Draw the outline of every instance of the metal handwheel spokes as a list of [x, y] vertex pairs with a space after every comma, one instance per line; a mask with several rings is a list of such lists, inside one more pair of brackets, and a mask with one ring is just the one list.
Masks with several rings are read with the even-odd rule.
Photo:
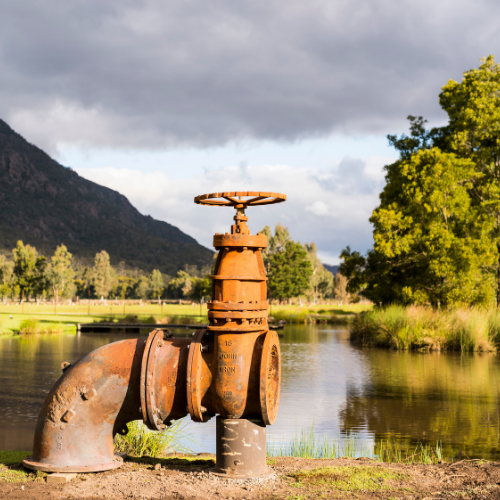
[[250, 191], [246, 192], [227, 192], [206, 194], [198, 196], [194, 199], [195, 203], [205, 205], [233, 207], [237, 209], [245, 209], [250, 206], [265, 205], [283, 202], [286, 201], [286, 195], [278, 193], [268, 192], [257, 192]]

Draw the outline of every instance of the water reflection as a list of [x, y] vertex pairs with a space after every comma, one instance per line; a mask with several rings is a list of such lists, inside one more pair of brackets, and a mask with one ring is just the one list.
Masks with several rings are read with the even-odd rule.
[[28, 337], [12, 336], [0, 336], [0, 449], [21, 449], [30, 450], [32, 446], [33, 436], [35, 426], [41, 406], [47, 393], [61, 374], [61, 362], [66, 360], [75, 361], [86, 353], [115, 340], [112, 335], [94, 336], [54, 335]]
[[369, 375], [360, 383], [350, 382], [347, 388], [345, 403], [340, 413], [343, 431], [361, 427], [371, 431], [377, 440], [388, 439], [413, 445], [418, 441], [434, 443], [438, 440], [442, 442], [445, 455], [479, 457], [494, 459], [500, 458], [499, 439], [500, 363], [497, 355], [488, 353], [402, 353], [377, 349], [359, 350]]
[[[350, 345], [347, 329], [311, 325], [307, 326], [287, 326], [281, 339], [283, 376], [280, 410], [276, 424], [267, 431], [279, 440], [313, 424], [317, 432], [337, 436], [343, 433], [357, 432], [365, 440], [395, 439], [412, 444], [418, 441], [442, 441], [448, 455], [465, 450], [475, 456], [498, 458], [499, 433], [500, 367], [498, 356], [489, 354], [428, 354], [400, 353], [378, 349], [360, 349]], [[31, 449], [35, 424], [43, 399], [61, 372], [61, 361], [75, 361], [88, 352], [102, 345], [127, 337], [121, 334], [39, 336], [29, 339], [0, 336], [0, 449]], [[188, 427], [195, 431], [201, 443], [199, 451], [214, 451], [215, 426], [213, 421], [202, 425], [190, 422]]]

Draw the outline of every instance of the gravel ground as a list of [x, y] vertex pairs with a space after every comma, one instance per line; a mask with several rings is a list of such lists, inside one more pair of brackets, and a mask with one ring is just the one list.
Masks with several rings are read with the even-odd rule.
[[270, 476], [245, 480], [233, 480], [213, 475], [208, 471], [213, 464], [213, 459], [203, 457], [203, 459], [190, 460], [183, 458], [151, 459], [127, 459], [122, 468], [101, 473], [80, 474], [70, 482], [63, 484], [47, 484], [44, 478], [33, 479], [26, 482], [0, 483], [0, 499], [18, 500], [69, 499], [131, 499], [135, 500], [192, 499], [222, 499], [227, 500], [276, 499], [299, 500], [322, 498], [359, 499], [455, 499], [459, 498], [478, 499], [500, 499], [500, 463], [473, 461], [463, 461], [455, 464], [419, 465], [384, 464], [367, 459], [351, 460], [316, 460], [289, 458], [269, 459]]

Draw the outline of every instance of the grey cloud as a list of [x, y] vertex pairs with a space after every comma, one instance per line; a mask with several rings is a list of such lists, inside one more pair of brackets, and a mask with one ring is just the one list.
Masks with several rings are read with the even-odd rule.
[[[330, 263], [336, 262], [341, 251], [347, 244], [363, 252], [372, 245], [371, 228], [368, 220], [379, 199], [376, 192], [368, 194], [357, 191], [347, 190], [342, 186], [327, 190], [311, 176], [309, 169], [280, 165], [249, 165], [246, 170], [245, 189], [257, 190], [264, 184], [269, 191], [287, 193], [287, 203], [258, 207], [248, 210], [250, 228], [254, 234], [267, 225], [273, 228], [279, 222], [290, 228], [293, 238], [304, 243], [314, 241], [322, 254], [328, 257]], [[176, 178], [174, 182], [166, 172], [142, 172], [138, 169], [124, 171], [114, 167], [109, 167], [77, 170], [81, 175], [94, 181], [113, 188], [124, 194], [141, 212], [171, 223], [197, 238], [200, 243], [210, 247], [213, 233], [227, 231], [232, 221], [233, 211], [200, 206], [193, 203], [194, 196], [204, 193], [236, 190], [241, 181], [241, 167], [235, 166], [215, 169], [190, 178]], [[318, 203], [322, 204], [323, 210], [308, 209]]]
[[336, 167], [327, 172], [323, 172], [320, 176], [315, 174], [311, 176], [322, 188], [329, 191], [336, 192], [367, 194], [379, 193], [382, 187], [382, 183], [381, 179], [375, 179], [366, 172], [366, 162], [359, 158], [344, 157]]
[[290, 141], [333, 132], [353, 134], [399, 132], [408, 113], [422, 114], [435, 122], [444, 119], [436, 98], [440, 88], [450, 78], [459, 79], [463, 71], [477, 65], [481, 57], [497, 51], [500, 3], [491, 1], [440, 1], [339, 0], [281, 1], [277, 0], [229, 1], [102, 0], [98, 2], [51, 0], [0, 1], [0, 115], [25, 134], [29, 130], [41, 146], [53, 147], [60, 142], [127, 148], [157, 148], [183, 146], [205, 147], [240, 140], [264, 139]]

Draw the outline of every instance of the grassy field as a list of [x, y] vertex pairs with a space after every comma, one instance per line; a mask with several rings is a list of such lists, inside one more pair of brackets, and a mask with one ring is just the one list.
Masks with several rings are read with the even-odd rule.
[[24, 304], [24, 314], [20, 305], [0, 305], [0, 334], [14, 334], [22, 330], [26, 323], [33, 320], [37, 321], [42, 334], [44, 329], [54, 333], [76, 333], [76, 323], [88, 323], [104, 321], [122, 321], [126, 319], [131, 322], [143, 322], [152, 323], [158, 321], [173, 323], [178, 322], [189, 323], [208, 322], [206, 305], [202, 306], [202, 313], [200, 317], [200, 305], [164, 305], [162, 309], [161, 305], [125, 306], [125, 313], [122, 305], [116, 304], [106, 306], [102, 305], [90, 306], [90, 314], [87, 306], [58, 306], [56, 315], [53, 306], [47, 305]]
[[[159, 321], [163, 323], [200, 323], [208, 322], [207, 307], [196, 305], [178, 305], [166, 304], [162, 306], [157, 304], [139, 305], [124, 305], [110, 301], [107, 306], [103, 305], [90, 305], [90, 315], [88, 305], [58, 306], [56, 315], [53, 305], [38, 305], [34, 304], [14, 305], [7, 305], [0, 304], [0, 334], [13, 334], [27, 328], [27, 322], [36, 321], [38, 325], [32, 326], [32, 330], [38, 329], [40, 333], [47, 333], [76, 332], [76, 323], [87, 323], [103, 321], [123, 321], [152, 323]], [[344, 323], [361, 311], [371, 310], [371, 306], [354, 304], [341, 307], [332, 305], [304, 306], [271, 306], [270, 315], [274, 317], [276, 321], [283, 320], [289, 323]]]
[[384, 309], [374, 309], [354, 317], [350, 325], [352, 341], [368, 346], [377, 346], [393, 348], [401, 350], [451, 350], [469, 352], [476, 351], [495, 352], [500, 344], [500, 312], [496, 309], [467, 308], [461, 309], [437, 310], [425, 307], [411, 307], [391, 306]]

